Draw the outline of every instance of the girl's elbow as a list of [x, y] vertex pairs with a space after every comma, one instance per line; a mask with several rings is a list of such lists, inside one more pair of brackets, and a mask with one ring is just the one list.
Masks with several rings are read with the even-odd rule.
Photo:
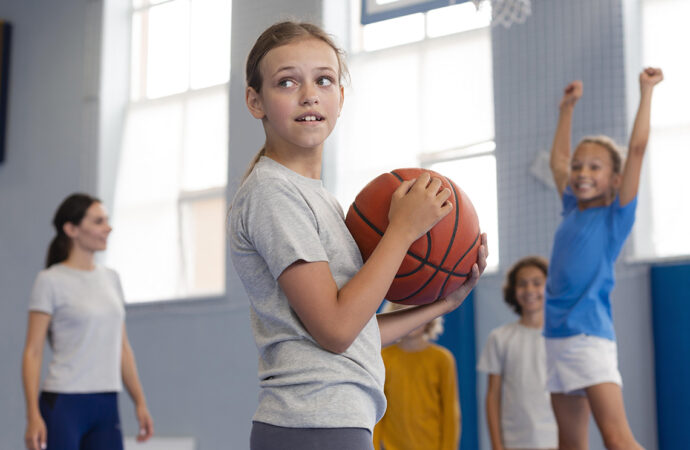
[[323, 336], [320, 338], [316, 339], [317, 343], [323, 348], [331, 353], [340, 354], [344, 353], [352, 344], [355, 338], [345, 335], [332, 334], [327, 336]]

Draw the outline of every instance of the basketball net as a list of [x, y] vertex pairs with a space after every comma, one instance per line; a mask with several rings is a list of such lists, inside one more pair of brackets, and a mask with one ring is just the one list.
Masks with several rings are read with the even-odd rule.
[[507, 28], [508, 28], [514, 23], [524, 23], [529, 15], [531, 14], [531, 7], [530, 0], [472, 0], [476, 7], [479, 8], [480, 4], [485, 1], [489, 1], [492, 9], [492, 27], [500, 24]]

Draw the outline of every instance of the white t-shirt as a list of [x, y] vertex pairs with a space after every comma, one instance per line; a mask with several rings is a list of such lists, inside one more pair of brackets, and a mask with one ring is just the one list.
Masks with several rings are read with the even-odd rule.
[[515, 322], [500, 327], [491, 331], [478, 364], [478, 370], [501, 376], [501, 427], [504, 446], [510, 448], [554, 448], [558, 446], [557, 428], [550, 401], [550, 395], [546, 388], [546, 365], [545, 342], [541, 329], [530, 328]]
[[122, 332], [125, 314], [124, 299], [118, 275], [114, 270], [99, 266], [90, 271], [74, 269], [61, 264], [55, 264], [39, 273], [34, 284], [30, 299], [29, 310], [51, 314], [48, 337], [52, 352], [52, 358], [49, 364], [47, 376], [42, 385], [43, 391], [66, 393], [110, 392], [122, 390], [121, 373]]

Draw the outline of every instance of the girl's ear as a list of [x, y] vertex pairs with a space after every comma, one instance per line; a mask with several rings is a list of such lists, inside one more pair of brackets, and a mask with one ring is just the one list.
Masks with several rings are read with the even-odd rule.
[[338, 115], [339, 117], [344, 103], [344, 88], [341, 84], [340, 86], [340, 99]]
[[246, 92], [246, 96], [245, 100], [248, 108], [253, 117], [257, 119], [261, 119], [265, 118], [265, 113], [263, 109], [263, 105], [259, 93], [255, 91], [253, 87], [247, 87]]
[[71, 239], [75, 239], [77, 232], [77, 228], [73, 223], [69, 222], [65, 222], [63, 226], [63, 230], [66, 235]]
[[620, 188], [622, 181], [622, 176], [623, 175], [614, 173], [612, 177], [612, 185], [615, 190], [617, 190]]

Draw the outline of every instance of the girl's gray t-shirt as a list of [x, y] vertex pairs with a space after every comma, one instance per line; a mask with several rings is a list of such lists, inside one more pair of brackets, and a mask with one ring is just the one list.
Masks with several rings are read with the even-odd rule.
[[51, 314], [48, 332], [48, 340], [53, 354], [42, 387], [43, 391], [67, 393], [113, 392], [122, 390], [121, 369], [122, 334], [125, 314], [123, 293], [117, 273], [111, 269], [101, 266], [89, 271], [74, 269], [61, 264], [54, 264], [50, 268], [40, 271], [36, 279], [30, 297], [29, 310]]
[[258, 368], [260, 384], [259, 405], [253, 420], [279, 426], [316, 428], [353, 427], [372, 429], [385, 411], [386, 401], [383, 389], [385, 375], [381, 354], [380, 334], [376, 317], [372, 317], [350, 347], [343, 354], [334, 354], [322, 348], [307, 331], [280, 288], [276, 278], [289, 266], [300, 259], [307, 262], [327, 261], [338, 289], [352, 278], [362, 266], [361, 255], [344, 222], [343, 211], [335, 198], [325, 190], [321, 181], [303, 177], [269, 158], [263, 156], [235, 195], [229, 219], [233, 263], [249, 296], [251, 323], [259, 354]]

